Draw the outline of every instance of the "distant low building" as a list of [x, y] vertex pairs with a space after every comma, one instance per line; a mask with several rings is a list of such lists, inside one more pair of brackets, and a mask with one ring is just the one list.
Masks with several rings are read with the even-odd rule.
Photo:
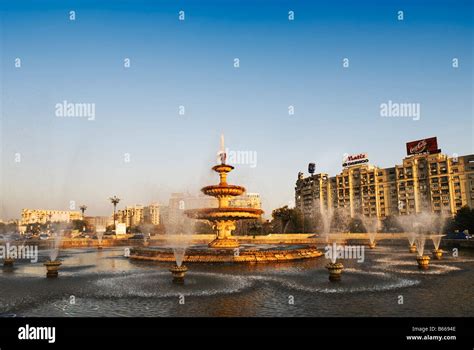
[[144, 222], [147, 223], [154, 225], [159, 225], [160, 223], [160, 207], [156, 202], [144, 207], [144, 213], [143, 218], [144, 216]]
[[261, 209], [261, 201], [260, 194], [258, 193], [248, 193], [232, 198], [229, 203], [229, 206], [233, 207], [250, 208]]
[[157, 203], [153, 203], [147, 206], [139, 204], [132, 206], [128, 206], [124, 209], [117, 211], [117, 223], [124, 223], [127, 227], [136, 226], [144, 224], [160, 225], [160, 207]]
[[82, 215], [80, 211], [66, 211], [60, 210], [38, 209], [22, 209], [20, 222], [20, 226], [26, 226], [32, 224], [45, 224], [51, 222], [68, 223], [75, 220], [82, 220]]

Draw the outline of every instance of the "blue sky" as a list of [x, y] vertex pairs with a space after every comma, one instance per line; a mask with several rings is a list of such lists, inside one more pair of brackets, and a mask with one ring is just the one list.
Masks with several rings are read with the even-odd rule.
[[[308, 162], [316, 162], [318, 172], [339, 173], [343, 153], [367, 152], [372, 163], [385, 168], [400, 163], [405, 154], [405, 142], [435, 135], [444, 153], [470, 154], [473, 150], [472, 99], [473, 5], [470, 1], [208, 1], [1, 1], [1, 118], [2, 173], [0, 219], [17, 218], [22, 207], [68, 208], [70, 201], [88, 204], [90, 215], [109, 214], [111, 208], [106, 198], [115, 194], [123, 198], [123, 204], [146, 203], [156, 200], [166, 204], [170, 192], [195, 191], [218, 178], [208, 169], [213, 165], [221, 133], [225, 134], [226, 144], [231, 150], [257, 152], [257, 166], [237, 165], [229, 180], [261, 194], [267, 212], [292, 200], [297, 173], [306, 169]], [[388, 100], [421, 104], [421, 120], [380, 117], [379, 106]], [[74, 103], [96, 103], [95, 121], [78, 118], [59, 118], [55, 116], [55, 105], [65, 100]], [[186, 21], [178, 21], [179, 10], [185, 10]], [[184, 117], [177, 114], [180, 104], [187, 108]], [[342, 68], [342, 58], [350, 59], [350, 68]], [[131, 68], [123, 68], [124, 58], [131, 58]], [[397, 21], [398, 10], [404, 10], [405, 20]], [[233, 68], [233, 58], [240, 58], [240, 69]], [[450, 63], [458, 57], [460, 66], [455, 70]], [[69, 21], [70, 10], [76, 11], [76, 21]], [[295, 11], [295, 21], [288, 21], [289, 10]], [[288, 105], [295, 106], [295, 115], [288, 115]], [[15, 68], [15, 58], [21, 58], [22, 68]], [[16, 152], [21, 154], [21, 163], [14, 162]], [[130, 163], [124, 162], [124, 153], [130, 154]]]

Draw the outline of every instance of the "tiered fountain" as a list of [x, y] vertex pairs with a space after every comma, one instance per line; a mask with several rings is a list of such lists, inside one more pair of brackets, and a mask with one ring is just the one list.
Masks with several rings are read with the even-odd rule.
[[214, 166], [212, 169], [219, 174], [220, 180], [219, 184], [204, 187], [200, 190], [208, 196], [212, 196], [218, 199], [218, 208], [208, 208], [193, 210], [187, 210], [185, 213], [191, 218], [210, 221], [213, 225], [213, 228], [216, 232], [216, 239], [208, 244], [209, 247], [214, 248], [234, 249], [239, 247], [239, 242], [231, 236], [231, 232], [236, 229], [236, 221], [244, 219], [258, 219], [263, 212], [261, 209], [253, 208], [244, 208], [230, 207], [229, 202], [232, 197], [241, 195], [245, 192], [245, 188], [241, 186], [233, 185], [227, 183], [227, 174], [235, 168], [233, 166], [225, 164], [226, 154], [222, 150], [221, 155], [221, 164]]
[[[221, 142], [221, 150], [219, 154], [219, 164], [211, 168], [219, 174], [219, 184], [204, 187], [200, 190], [205, 194], [216, 198], [218, 202], [218, 207], [185, 210], [184, 214], [192, 219], [205, 220], [211, 222], [215, 235], [215, 239], [205, 245], [199, 244], [189, 244], [186, 248], [186, 255], [183, 259], [187, 262], [194, 263], [247, 263], [270, 262], [289, 261], [316, 258], [322, 255], [315, 245], [305, 244], [271, 244], [263, 243], [257, 244], [253, 242], [241, 244], [232, 235], [238, 220], [259, 219], [263, 211], [257, 208], [239, 207], [232, 207], [229, 203], [232, 197], [244, 194], [246, 188], [227, 183], [227, 174], [235, 168], [227, 163], [222, 137]], [[151, 247], [136, 247], [131, 250], [129, 258], [136, 260], [147, 260], [169, 262], [176, 262], [175, 253], [168, 247], [149, 246]], [[195, 236], [196, 242], [200, 239]]]

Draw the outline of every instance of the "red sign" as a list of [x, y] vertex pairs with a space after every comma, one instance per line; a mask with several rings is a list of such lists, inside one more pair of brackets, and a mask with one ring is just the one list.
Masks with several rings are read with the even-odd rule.
[[424, 139], [410, 142], [406, 143], [407, 153], [407, 155], [422, 154], [428, 154], [439, 153], [440, 151], [438, 148], [437, 139], [436, 137], [432, 137], [430, 138]]

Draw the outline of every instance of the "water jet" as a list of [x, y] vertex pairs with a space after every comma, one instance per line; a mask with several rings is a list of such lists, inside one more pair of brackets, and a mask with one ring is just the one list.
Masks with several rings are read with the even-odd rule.
[[441, 240], [441, 237], [442, 239], [443, 235], [433, 235], [431, 236], [430, 236], [433, 242], [434, 246], [435, 249], [432, 252], [433, 258], [437, 260], [441, 260], [442, 259], [443, 251], [440, 249], [439, 248]]
[[420, 234], [416, 236], [415, 242], [418, 253], [416, 260], [418, 264], [418, 268], [423, 270], [427, 270], [429, 267], [430, 257], [426, 255], [424, 255], [424, 249], [426, 238], [423, 234]]

